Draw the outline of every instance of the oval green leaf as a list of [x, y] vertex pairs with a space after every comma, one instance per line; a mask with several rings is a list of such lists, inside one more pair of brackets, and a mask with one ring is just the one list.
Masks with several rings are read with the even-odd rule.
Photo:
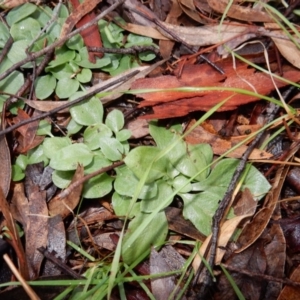
[[[92, 97], [92, 98], [79, 104], [74, 105], [70, 108], [70, 112], [73, 119], [78, 123], [82, 125], [88, 126], [91, 125], [100, 124], [102, 123], [103, 115], [103, 106], [100, 100], [96, 97]], [[82, 92], [77, 92], [79, 93], [74, 94], [70, 99], [74, 100], [84, 95], [86, 93]]]
[[41, 76], [36, 79], [35, 84], [35, 89], [36, 97], [43, 100], [50, 96], [54, 91], [56, 84], [56, 79], [51, 75], [44, 75], [46, 76]]
[[161, 150], [155, 147], [145, 146], [141, 146], [136, 148], [129, 152], [129, 153], [124, 160], [126, 164], [133, 173], [140, 179], [144, 177], [146, 171], [150, 166], [150, 171], [147, 177], [146, 181], [147, 183], [152, 182], [166, 175], [167, 173], [168, 161], [165, 156], [158, 160], [156, 159], [161, 152]]
[[108, 137], [104, 137], [99, 140], [101, 150], [105, 156], [107, 158], [112, 161], [116, 161], [121, 160], [124, 152], [124, 150], [123, 146], [117, 139]]
[[15, 41], [22, 40], [26, 40], [31, 41], [39, 34], [41, 29], [40, 26], [39, 22], [35, 20], [32, 18], [27, 18], [17, 23], [15, 23], [11, 26], [10, 33], [14, 40]]
[[105, 123], [110, 129], [116, 133], [122, 129], [124, 125], [124, 116], [122, 112], [119, 110], [115, 109], [108, 113], [108, 114], [106, 118]]
[[[141, 212], [130, 222], [128, 229], [124, 237], [122, 251], [122, 257], [124, 262], [129, 265], [137, 259], [146, 252], [150, 252], [151, 247], [157, 247], [161, 246], [164, 242], [166, 238], [168, 231], [168, 223], [164, 212], [160, 210], [160, 212], [153, 216], [153, 217], [146, 229], [144, 231], [139, 230], [140, 226], [143, 222], [149, 215]], [[127, 242], [130, 238], [132, 233], [134, 233], [137, 231], [141, 231], [138, 235], [138, 238], [133, 241], [133, 243], [129, 244]]]
[[76, 170], [78, 164], [83, 164], [81, 165], [86, 166], [91, 163], [91, 162], [93, 158], [93, 153], [89, 150], [87, 146], [83, 144], [73, 144], [59, 150], [54, 153], [50, 161], [50, 165], [53, 169], [58, 170], [65, 171]]
[[65, 78], [58, 80], [55, 91], [56, 91], [57, 96], [62, 99], [64, 98], [68, 98], [73, 95], [77, 91], [79, 87], [79, 83], [77, 80], [69, 78]]
[[51, 159], [57, 151], [61, 150], [61, 149], [66, 147], [72, 144], [70, 139], [67, 137], [51, 137], [53, 138], [48, 138], [44, 139], [43, 145], [43, 149], [44, 153], [47, 157]]

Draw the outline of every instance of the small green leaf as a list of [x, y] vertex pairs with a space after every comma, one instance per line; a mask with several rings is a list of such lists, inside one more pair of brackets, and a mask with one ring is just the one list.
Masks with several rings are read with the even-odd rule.
[[[126, 166], [121, 166], [116, 169], [117, 176], [114, 183], [114, 187], [116, 192], [123, 196], [133, 197], [133, 196], [138, 185], [139, 181], [135, 176], [131, 170]], [[140, 199], [150, 199], [156, 196], [157, 194], [157, 190], [158, 190], [156, 182], [151, 182], [153, 183], [143, 185], [142, 189], [139, 196], [137, 197]]]
[[69, 123], [68, 122], [67, 129], [68, 133], [67, 136], [70, 136], [77, 133], [81, 130], [83, 126], [79, 124], [72, 118]]
[[21, 169], [19, 165], [12, 165], [12, 180], [15, 181], [19, 181], [23, 179], [24, 179], [25, 175], [24, 171]]
[[39, 122], [39, 126], [37, 130], [36, 135], [43, 135], [41, 136], [45, 135], [52, 136], [52, 135], [51, 131], [52, 127], [50, 122], [46, 120], [42, 120]]
[[191, 221], [199, 231], [208, 236], [211, 232], [212, 218], [218, 206], [218, 202], [222, 199], [214, 193], [213, 194], [208, 191], [204, 191], [206, 192], [195, 194], [182, 194], [180, 195], [183, 200], [184, 204], [183, 213], [183, 217]]
[[[112, 188], [112, 184], [113, 178], [112, 178], [106, 174], [100, 174], [90, 179], [85, 183], [83, 189], [83, 196], [86, 198], [100, 198], [111, 192]], [[112, 162], [105, 158], [102, 152], [98, 151], [94, 151], [94, 156], [92, 161], [85, 169], [85, 174], [89, 174], [95, 171], [99, 170], [112, 164]]]
[[97, 125], [92, 125], [86, 128], [83, 135], [84, 140], [83, 142], [92, 150], [99, 149], [100, 147], [100, 142], [101, 138], [106, 137], [111, 137], [113, 133], [112, 132], [110, 128], [103, 124], [95, 124]]
[[87, 83], [91, 81], [92, 77], [92, 73], [90, 69], [87, 69], [83, 68], [80, 73], [77, 74], [76, 77], [77, 80], [82, 83]]
[[[15, 42], [14, 42], [10, 50], [7, 55], [7, 56], [12, 63], [14, 64], [19, 62], [27, 57], [27, 55], [25, 51], [27, 48], [29, 44], [29, 41], [24, 40], [20, 40]], [[32, 67], [32, 63], [28, 63], [24, 65], [22, 66], [24, 67]]]
[[119, 110], [115, 109], [110, 112], [109, 113], [106, 118], [105, 123], [112, 131], [116, 133], [122, 129], [124, 125], [124, 116], [122, 112]]
[[[24, 77], [22, 73], [18, 71], [14, 71], [10, 74], [4, 79], [0, 81], [0, 90], [11, 94], [15, 94], [22, 86], [24, 83]], [[5, 70], [9, 68], [12, 64], [8, 59], [4, 59], [0, 65], [0, 73], [4, 72]], [[3, 100], [7, 99], [9, 97], [6, 95], [0, 95], [0, 99]]]
[[[65, 4], [63, 4], [60, 6], [59, 15], [58, 13], [59, 18], [67, 18], [69, 15], [69, 10]], [[53, 12], [57, 11], [56, 6], [53, 11]]]
[[0, 48], [3, 48], [5, 45], [10, 36], [9, 30], [8, 30], [7, 26], [5, 26], [3, 22], [0, 22]]
[[12, 25], [10, 29], [10, 33], [14, 40], [15, 41], [21, 40], [25, 40], [32, 41], [40, 32], [41, 28], [39, 22], [35, 20], [32, 18], [26, 18], [19, 22]]
[[100, 59], [96, 59], [96, 63], [95, 64], [90, 62], [89, 59], [88, 52], [86, 48], [87, 47], [84, 47], [80, 49], [79, 54], [81, 59], [80, 61], [76, 60], [76, 64], [81, 67], [89, 69], [102, 68], [110, 64], [111, 60], [109, 57], [104, 57]]
[[27, 166], [28, 162], [28, 157], [22, 154], [20, 154], [17, 158], [15, 164], [19, 166], [22, 170], [25, 170]]
[[[164, 180], [159, 180], [155, 183], [157, 183], [158, 191], [156, 195], [152, 198], [144, 199], [141, 202], [141, 211], [147, 213], [149, 213], [156, 209], [161, 203], [173, 193], [173, 190], [171, 186]], [[172, 203], [173, 199], [170, 199], [169, 203], [166, 203], [166, 207]]]
[[105, 156], [107, 158], [112, 161], [117, 161], [122, 159], [122, 155], [124, 152], [123, 146], [117, 139], [108, 137], [104, 137], [100, 139], [100, 146], [101, 150]]
[[175, 165], [177, 170], [181, 172], [184, 175], [188, 177], [192, 177], [199, 173], [199, 171], [205, 170], [199, 174], [195, 179], [199, 181], [204, 180], [207, 176], [210, 170], [211, 169], [205, 169], [211, 162], [213, 157], [213, 153], [211, 147], [207, 144], [203, 144], [193, 145], [187, 144], [187, 150], [186, 155], [179, 159]]
[[105, 173], [96, 176], [90, 179], [84, 184], [83, 191], [83, 197], [91, 199], [98, 198], [100, 198], [106, 195], [112, 191], [112, 184], [113, 180], [110, 176]]
[[126, 129], [124, 129], [120, 130], [120, 131], [116, 133], [116, 137], [118, 141], [122, 142], [126, 141], [130, 138], [132, 134], [130, 130]]
[[42, 100], [47, 98], [48, 97], [53, 93], [56, 86], [56, 80], [53, 76], [49, 75], [45, 75], [37, 78], [35, 82], [35, 90], [37, 98]]
[[68, 98], [73, 95], [75, 94], [79, 87], [79, 82], [75, 79], [68, 78], [64, 78], [59, 80], [58, 80], [55, 91], [58, 97], [62, 99], [64, 98]]
[[118, 75], [123, 72], [125, 71], [139, 66], [139, 65], [136, 59], [129, 55], [125, 55], [127, 56], [124, 56], [120, 59], [119, 64], [117, 69], [113, 69], [110, 71], [110, 75], [114, 76]]
[[123, 147], [124, 151], [123, 154], [126, 155], [128, 154], [130, 150], [130, 146], [128, 141], [122, 141], [121, 143]]
[[[111, 22], [109, 23], [103, 20], [100, 20], [98, 24], [99, 24], [99, 26], [104, 45], [107, 47], [115, 46], [119, 47], [122, 45], [124, 37], [123, 33], [122, 33], [124, 30], [115, 24]], [[109, 44], [106, 43], [108, 42]]]
[[71, 140], [67, 137], [53, 137], [49, 138], [45, 138], [43, 144], [43, 149], [44, 153], [47, 157], [51, 159], [53, 157], [56, 152], [72, 144]]
[[80, 34], [78, 34], [72, 37], [66, 42], [66, 46], [70, 49], [72, 50], [76, 50], [79, 51], [84, 45], [84, 43], [82, 37], [81, 38]]
[[[101, 124], [103, 119], [103, 106], [100, 100], [96, 97], [93, 97], [81, 103], [75, 105], [70, 108], [70, 112], [73, 119], [78, 123], [82, 125], [88, 126], [90, 125]], [[70, 101], [71, 101], [80, 97], [84, 95], [86, 93], [82, 92], [78, 92], [76, 93], [70, 97]]]
[[73, 60], [75, 56], [75, 52], [74, 50], [70, 50], [65, 46], [64, 46], [55, 51], [55, 59], [51, 61], [46, 69], [47, 72], [51, 71], [52, 69], [56, 67], [64, 64], [69, 62]]
[[[112, 196], [112, 205], [114, 212], [117, 216], [123, 216], [127, 215], [128, 211], [130, 208], [131, 201], [131, 197], [122, 196], [116, 192], [114, 192]], [[131, 212], [130, 211], [129, 217], [132, 218], [139, 212], [139, 203], [135, 203], [134, 207]]]
[[50, 71], [53, 76], [54, 77], [59, 80], [62, 79], [67, 78], [71, 78], [74, 73], [72, 68], [69, 63], [65, 63], [56, 67], [54, 67], [48, 70]]
[[55, 185], [59, 188], [64, 189], [68, 187], [72, 180], [72, 179], [74, 176], [75, 171], [66, 171], [54, 170], [54, 172], [52, 174], [52, 180]]
[[25, 3], [25, 4], [18, 6], [10, 10], [6, 17], [6, 22], [7, 20], [8, 25], [12, 26], [13, 24], [22, 20], [34, 13], [36, 11], [37, 7], [36, 5], [29, 3]]
[[41, 162], [44, 162], [44, 166], [47, 166], [49, 162], [49, 160], [44, 153], [43, 149], [43, 145], [39, 145], [39, 146], [35, 148], [28, 151], [28, 164], [33, 164]]
[[130, 223], [127, 231], [124, 237], [123, 245], [122, 250], [122, 257], [124, 262], [129, 265], [135, 261], [140, 256], [146, 252], [150, 252], [151, 247], [157, 247], [161, 246], [164, 242], [166, 238], [168, 231], [168, 223], [165, 214], [162, 210], [154, 216], [150, 223], [147, 227], [138, 237], [132, 244], [128, 245], [126, 242], [130, 237], [131, 234], [139, 229], [140, 226], [148, 215], [142, 212], [137, 215]]
[[140, 60], [144, 61], [148, 61], [147, 62], [152, 60], [155, 59], [156, 55], [152, 52], [151, 51], [147, 51], [145, 52], [139, 53], [139, 55], [138, 55]]
[[44, 27], [51, 18], [52, 13], [54, 13], [51, 8], [47, 6], [42, 6], [44, 7], [37, 6], [37, 7], [36, 11], [32, 14], [31, 15], [32, 18], [39, 22], [40, 26], [43, 27]]
[[173, 181], [173, 186], [175, 190], [181, 188], [179, 192], [180, 193], [187, 193], [191, 191], [192, 190], [192, 186], [187, 177], [180, 175], [176, 177], [175, 177]]
[[133, 173], [140, 179], [144, 176], [145, 172], [151, 164], [151, 168], [148, 177], [146, 181], [148, 183], [152, 182], [166, 175], [168, 163], [168, 161], [165, 156], [156, 161], [156, 157], [161, 153], [161, 150], [155, 147], [145, 146], [141, 146], [131, 150], [124, 160], [126, 164]]
[[82, 144], [73, 144], [60, 149], [53, 154], [51, 159], [50, 162], [50, 166], [54, 169], [64, 171], [76, 170], [78, 164], [83, 164], [81, 165], [86, 166], [92, 162], [93, 156], [92, 152], [89, 150], [87, 146], [81, 143]]
[[149, 45], [153, 45], [153, 41], [152, 38], [142, 36], [130, 33], [127, 37], [127, 42], [125, 46], [125, 48], [130, 48], [130, 47], [139, 45], [140, 46]]

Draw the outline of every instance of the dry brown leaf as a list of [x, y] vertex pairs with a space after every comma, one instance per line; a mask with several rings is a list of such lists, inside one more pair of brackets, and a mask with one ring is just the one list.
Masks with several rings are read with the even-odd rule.
[[41, 247], [46, 247], [48, 238], [48, 211], [46, 201], [46, 191], [39, 191], [38, 186], [33, 186], [33, 181], [30, 190], [30, 194], [28, 195], [29, 201], [29, 210], [27, 222], [25, 230], [26, 240], [26, 254], [29, 270], [30, 278], [33, 279], [38, 277], [44, 256], [37, 250]]
[[[166, 22], [171, 24], [175, 24], [179, 25], [178, 19], [182, 13], [182, 11], [179, 5], [177, 0], [172, 0], [171, 3], [171, 8], [167, 16], [166, 21]], [[165, 58], [165, 59], [170, 57], [175, 42], [170, 40], [160, 40], [159, 42], [160, 52], [163, 58]]]
[[[245, 299], [257, 300], [262, 299], [276, 299], [281, 289], [281, 283], [275, 282], [265, 277], [265, 275], [277, 278], [283, 278], [285, 259], [285, 246], [282, 232], [278, 224], [273, 224], [266, 228], [260, 238], [250, 247], [241, 253], [227, 253], [231, 256], [225, 260], [225, 268], [227, 268], [233, 278], [233, 280], [240, 290]], [[214, 298], [217, 299], [235, 299], [236, 295], [229, 282], [227, 277], [222, 273], [218, 279], [218, 290]], [[243, 275], [244, 272], [249, 275]]]
[[[20, 240], [19, 233], [17, 229], [11, 213], [10, 214], [10, 209], [5, 196], [4, 195], [2, 190], [0, 186], [0, 210], [2, 213], [5, 219], [6, 223], [10, 236], [10, 243], [16, 253], [18, 260], [19, 271], [21, 275], [25, 280], [29, 280], [30, 278], [28, 267], [24, 251], [22, 244]], [[2, 231], [1, 227], [0, 231]]]
[[135, 34], [153, 38], [153, 39], [164, 40], [171, 40], [162, 34], [155, 28], [137, 24], [130, 23], [126, 23], [124, 22], [120, 23], [117, 21], [115, 22], [122, 28], [130, 32]]
[[[247, 7], [236, 4], [232, 4], [229, 9], [226, 16], [236, 19], [249, 22], [274, 22], [274, 17], [273, 17], [266, 13], [261, 11]], [[214, 10], [222, 14], [223, 14], [228, 5], [229, 0], [207, 0], [208, 5]]]
[[21, 5], [28, 2], [28, 0], [1, 0], [0, 3], [0, 7], [3, 9], [13, 8]]
[[[170, 296], [176, 288], [176, 292], [172, 295], [176, 296], [180, 290], [176, 287], [175, 278], [174, 274], [173, 276], [169, 276], [153, 279], [151, 279], [151, 290], [156, 300], [162, 300], [169, 299]], [[157, 252], [153, 247], [150, 254], [150, 274], [157, 274], [172, 271], [170, 267], [164, 258], [161, 252]], [[186, 299], [185, 297], [180, 299]]]
[[111, 251], [115, 251], [116, 249], [117, 244], [115, 242], [113, 238], [113, 234], [114, 235], [119, 238], [120, 232], [116, 232], [112, 233], [113, 232], [109, 232], [105, 233], [96, 235], [93, 237], [94, 243], [100, 247]]
[[126, 124], [126, 129], [130, 130], [132, 135], [131, 136], [132, 139], [137, 139], [145, 136], [149, 134], [149, 125], [147, 120], [140, 119], [136, 119], [132, 121], [131, 121]]
[[6, 138], [5, 134], [0, 137], [0, 161], [1, 165], [0, 176], [0, 187], [3, 191], [4, 197], [6, 197], [9, 191], [11, 179], [11, 160], [9, 147], [8, 147]]
[[[222, 155], [226, 152], [234, 147], [234, 145], [238, 143], [237, 137], [235, 137], [235, 142], [231, 139], [224, 139], [218, 135], [211, 133], [206, 130], [200, 125], [194, 129], [191, 133], [186, 136], [185, 139], [188, 143], [193, 144], [197, 144], [204, 143], [209, 144], [212, 148], [214, 154], [218, 155]], [[254, 149], [250, 155], [248, 159], [260, 159], [264, 158], [266, 159], [272, 157], [272, 154], [262, 150]], [[227, 154], [226, 157], [241, 158], [241, 157], [248, 147], [245, 145], [243, 145]], [[247, 137], [245, 136], [239, 138], [241, 141]], [[193, 125], [192, 121], [187, 129]]]
[[[57, 215], [49, 219], [48, 226], [48, 232], [47, 251], [51, 253], [54, 251], [56, 257], [61, 259], [63, 263], [66, 259], [66, 236], [65, 227], [62, 219], [60, 215]], [[61, 270], [59, 267], [49, 260], [47, 260], [45, 264], [44, 274], [48, 276], [61, 275]]]
[[24, 183], [22, 182], [18, 182], [13, 184], [13, 193], [11, 202], [10, 207], [10, 209], [14, 219], [18, 221], [25, 228], [28, 221], [29, 207], [28, 199], [25, 195], [24, 188]]
[[169, 229], [176, 232], [189, 237], [193, 239], [198, 240], [203, 242], [206, 238], [200, 231], [196, 229], [192, 223], [190, 221], [183, 218], [182, 211], [181, 209], [173, 207], [167, 207], [165, 210], [167, 220]]
[[278, 49], [284, 58], [288, 61], [294, 66], [298, 68], [300, 68], [300, 52], [298, 47], [293, 42], [289, 40], [285, 40], [277, 38], [272, 38], [273, 41], [276, 45]]
[[[55, 109], [61, 106], [66, 104], [69, 101], [47, 101], [29, 100], [25, 100], [25, 103], [29, 106], [33, 108], [43, 112], [47, 112], [51, 110]], [[61, 110], [60, 113], [64, 113], [69, 111], [69, 108], [68, 108]]]
[[[237, 242], [240, 248], [235, 253], [239, 253], [243, 251], [253, 244], [260, 236], [263, 232], [268, 224], [270, 219], [272, 216], [278, 200], [280, 197], [281, 190], [288, 171], [287, 166], [284, 170], [284, 164], [278, 168], [273, 184], [273, 185], [271, 190], [266, 197], [263, 208], [254, 216], [252, 221], [247, 224], [243, 229], [242, 233], [241, 233]], [[290, 149], [292, 149], [286, 158], [287, 162], [298, 150], [300, 145], [293, 144]]]
[[[19, 153], [27, 153], [27, 151], [34, 148], [43, 142], [44, 138], [44, 136], [37, 136], [36, 134], [37, 128], [38, 130], [39, 121], [34, 121], [20, 127], [16, 130], [20, 133], [20, 136], [18, 136], [18, 146], [16, 150]], [[30, 117], [24, 110], [18, 109], [18, 114], [14, 119], [14, 123], [18, 123], [31, 118]], [[35, 110], [33, 116], [35, 116], [39, 114], [39, 112]]]
[[[216, 265], [220, 264], [221, 261], [224, 255], [226, 250], [226, 246], [228, 242], [232, 236], [237, 227], [241, 221], [252, 216], [252, 214], [248, 214], [241, 216], [237, 216], [224, 222], [220, 229], [220, 232], [218, 242], [218, 247], [216, 255], [215, 263]], [[206, 250], [210, 245], [211, 235], [209, 235], [201, 246], [199, 251], [200, 255], [196, 255], [193, 261], [192, 265], [195, 272], [197, 271], [201, 263], [202, 259], [201, 257], [204, 257]]]
[[254, 215], [253, 214], [255, 213], [257, 205], [257, 201], [254, 200], [253, 196], [248, 188], [245, 188], [245, 190], [241, 192], [241, 194], [237, 202], [237, 203], [234, 204], [234, 214], [237, 216], [248, 214]]
[[197, 13], [195, 5], [193, 0], [179, 0], [178, 2], [183, 12], [187, 15], [192, 19], [198, 22], [199, 23], [203, 24], [203, 21], [199, 14]]
[[50, 215], [54, 216], [58, 214], [61, 215], [62, 219], [63, 219], [73, 212], [73, 209], [78, 205], [79, 201], [80, 201], [83, 184], [75, 185], [77, 186], [73, 187], [72, 184], [76, 182], [84, 176], [84, 169], [82, 165], [79, 165], [68, 188], [65, 191], [67, 196], [62, 199], [60, 197], [56, 197], [51, 200], [48, 204], [49, 211]]
[[[298, 288], [286, 285], [282, 290], [277, 300], [296, 300], [300, 299], [300, 288]], [[296, 269], [295, 269], [290, 277], [290, 278], [293, 282], [297, 282], [300, 283], [300, 265], [298, 265]]]

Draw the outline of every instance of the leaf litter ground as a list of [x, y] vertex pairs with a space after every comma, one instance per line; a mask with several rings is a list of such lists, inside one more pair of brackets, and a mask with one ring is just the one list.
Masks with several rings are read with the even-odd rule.
[[[0, 70], [3, 110], [0, 156], [3, 167], [1, 173], [1, 250], [7, 263], [2, 263], [2, 298], [42, 299], [103, 299], [135, 298], [144, 299], [198, 299], [206, 297], [252, 299], [267, 298], [290, 299], [298, 297], [298, 245], [299, 209], [297, 194], [299, 190], [298, 173], [297, 90], [299, 78], [298, 13], [292, 1], [287, 8], [258, 3], [257, 7], [229, 4], [225, 1], [165, 1], [158, 7], [156, 1], [147, 6], [138, 1], [130, 0], [117, 2], [103, 1], [70, 1], [73, 10], [60, 2], [53, 6], [24, 3], [3, 2], [2, 7], [14, 7], [3, 15], [7, 23], [0, 23], [2, 56]], [[219, 212], [238, 167], [259, 131], [265, 132], [259, 144], [252, 152], [239, 180], [234, 183], [229, 205]], [[14, 274], [24, 287], [6, 291], [10, 281], [9, 255], [19, 268]], [[276, 59], [274, 43], [285, 60], [282, 64]], [[267, 118], [277, 107], [281, 107], [270, 123], [266, 124]], [[285, 8], [291, 22], [278, 12]], [[85, 30], [80, 27], [94, 20], [94, 25]], [[211, 15], [221, 25], [211, 25]], [[209, 266], [214, 269], [210, 275], [205, 272]], [[30, 281], [46, 277], [42, 283]], [[201, 257], [208, 261], [204, 270]], [[159, 61], [158, 48], [165, 61]], [[235, 53], [231, 50], [245, 42]], [[252, 47], [254, 37], [259, 47]], [[216, 278], [215, 284], [211, 282], [212, 273]], [[64, 105], [64, 111], [59, 111], [59, 105]], [[161, 119], [145, 122], [141, 119]], [[123, 20], [118, 14], [121, 6]], [[74, 26], [80, 34], [75, 35]]]

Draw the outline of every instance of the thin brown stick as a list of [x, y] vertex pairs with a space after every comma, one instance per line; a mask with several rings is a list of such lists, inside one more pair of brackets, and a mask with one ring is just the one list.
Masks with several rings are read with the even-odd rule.
[[12, 272], [21, 284], [23, 288], [31, 300], [40, 300], [39, 296], [35, 293], [35, 292], [27, 283], [21, 275], [7, 254], [5, 254], [4, 253], [3, 258], [9, 267]]
[[277, 282], [291, 286], [298, 288], [300, 287], [300, 282], [296, 282], [291, 280], [288, 278], [279, 278], [264, 274], [255, 273], [246, 271], [245, 269], [243, 270], [238, 269], [233, 267], [228, 264], [221, 264], [228, 270], [234, 272], [251, 277], [251, 278], [255, 277], [266, 281], [272, 281]]
[[133, 54], [135, 55], [142, 52], [149, 51], [153, 52], [157, 55], [159, 55], [159, 49], [153, 46], [133, 46], [129, 48], [114, 48], [96, 47], [88, 47], [88, 50], [92, 52], [115, 53], [113, 54]]

